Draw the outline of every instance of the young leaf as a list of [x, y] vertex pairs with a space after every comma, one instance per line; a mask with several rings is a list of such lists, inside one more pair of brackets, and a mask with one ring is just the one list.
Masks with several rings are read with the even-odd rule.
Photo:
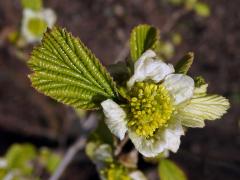
[[159, 175], [161, 180], [187, 180], [187, 178], [184, 172], [172, 161], [167, 159], [164, 159], [160, 161], [158, 169]]
[[76, 108], [85, 109], [91, 109], [100, 107], [99, 103], [104, 100], [117, 98], [117, 91], [115, 83], [109, 74], [99, 61], [93, 54], [79, 39], [74, 37], [64, 29], [56, 28], [56, 27], [45, 33], [41, 45], [37, 47], [33, 50], [32, 55], [28, 64], [33, 71], [30, 77], [33, 87], [46, 95], [51, 97], [61, 102]]
[[130, 39], [130, 51], [132, 60], [135, 61], [147, 50], [156, 48], [159, 38], [159, 33], [157, 29], [149, 25], [140, 25], [136, 27], [132, 30], [132, 31]]
[[175, 69], [176, 73], [187, 74], [187, 73], [191, 66], [193, 62], [194, 58], [194, 53], [190, 52], [188, 53], [176, 64]]

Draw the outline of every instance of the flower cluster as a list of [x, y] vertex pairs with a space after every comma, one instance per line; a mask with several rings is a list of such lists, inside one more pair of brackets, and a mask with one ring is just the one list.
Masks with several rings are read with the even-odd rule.
[[104, 113], [106, 117], [105, 121], [111, 132], [122, 140], [127, 132], [129, 137], [139, 152], [147, 157], [153, 157], [167, 150], [171, 150], [172, 152], [176, 152], [180, 145], [180, 139], [183, 134], [184, 136], [184, 127], [204, 127], [204, 120], [214, 120], [220, 118], [230, 106], [228, 100], [221, 96], [215, 95], [209, 95], [206, 93], [207, 89], [207, 84], [195, 80], [185, 74], [176, 73], [173, 65], [164, 62], [158, 58], [155, 52], [151, 50], [147, 50], [135, 63], [134, 69], [134, 73], [127, 83], [128, 103], [125, 105], [118, 104], [110, 99], [106, 100], [101, 103]]

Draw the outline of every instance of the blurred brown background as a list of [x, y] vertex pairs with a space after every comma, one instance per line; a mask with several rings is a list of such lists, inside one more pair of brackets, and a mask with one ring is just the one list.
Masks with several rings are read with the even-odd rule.
[[[208, 122], [206, 128], [189, 130], [186, 136], [182, 138], [182, 142], [179, 152], [171, 156], [186, 172], [189, 179], [202, 180], [236, 180], [240, 179], [240, 51], [240, 1], [219, 0], [215, 1], [205, 0], [211, 8], [211, 16], [207, 18], [202, 18], [191, 12], [187, 13], [181, 17], [171, 31], [180, 33], [183, 38], [182, 44], [176, 48], [176, 55], [172, 58], [173, 62], [189, 51], [195, 52], [195, 61], [190, 71], [190, 75], [201, 75], [209, 82], [209, 92], [224, 95], [230, 99], [231, 107], [227, 115], [215, 122]], [[15, 142], [31, 142], [38, 146], [47, 146], [57, 149], [66, 149], [72, 143], [79, 133], [76, 125], [78, 120], [72, 109], [56, 102], [36, 92], [30, 85], [27, 75], [29, 71], [25, 63], [15, 56], [12, 45], [0, 39], [0, 153], [4, 154], [9, 145]], [[114, 61], [122, 50], [128, 40], [131, 28], [140, 23], [148, 23], [160, 28], [166, 25], [174, 12], [178, 11], [178, 8], [170, 6], [160, 0], [49, 0], [44, 2], [44, 6], [54, 9], [58, 16], [57, 24], [66, 28], [81, 39], [96, 55], [106, 65]], [[18, 0], [0, 0], [0, 32], [1, 36], [10, 29], [15, 29], [20, 26], [22, 11]], [[68, 169], [65, 175], [65, 179], [92, 179], [96, 174], [93, 164], [85, 158], [78, 157], [81, 159], [76, 159]], [[140, 164], [140, 168], [151, 171], [153, 166], [146, 164]], [[32, 46], [24, 50], [30, 54]]]

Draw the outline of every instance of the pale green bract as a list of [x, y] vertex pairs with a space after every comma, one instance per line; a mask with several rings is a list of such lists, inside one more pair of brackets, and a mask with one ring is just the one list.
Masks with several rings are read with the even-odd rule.
[[224, 114], [225, 114], [229, 106], [229, 103], [227, 99], [221, 96], [215, 95], [196, 95], [190, 100], [184, 108], [179, 111], [177, 117], [182, 120], [182, 124], [185, 126], [190, 127], [204, 127], [205, 123], [204, 124], [204, 120], [214, 120], [218, 119]]
[[46, 95], [51, 97], [61, 102], [76, 108], [87, 109], [91, 109], [98, 108], [100, 103], [105, 99], [116, 99], [118, 95], [115, 83], [109, 74], [93, 54], [79, 39], [74, 37], [63, 29], [57, 28], [56, 27], [44, 34], [42, 44], [33, 50], [29, 65], [34, 72], [30, 76], [33, 87]]

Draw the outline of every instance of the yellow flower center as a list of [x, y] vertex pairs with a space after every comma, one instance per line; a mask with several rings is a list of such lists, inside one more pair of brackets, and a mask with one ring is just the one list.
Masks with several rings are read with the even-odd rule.
[[174, 109], [169, 92], [164, 86], [160, 84], [146, 83], [141, 82], [135, 84], [132, 90], [132, 97], [130, 103], [130, 111], [131, 117], [129, 118], [128, 125], [129, 127], [133, 128], [138, 135], [143, 136], [147, 138], [153, 136], [154, 132], [158, 129], [162, 127], [166, 127], [168, 124], [168, 120], [170, 119]]
[[107, 180], [131, 180], [129, 176], [128, 177], [127, 169], [122, 166], [117, 165], [113, 164], [111, 164], [109, 168], [110, 169], [106, 169], [100, 172], [102, 175], [106, 176]]
[[45, 32], [47, 28], [47, 24], [43, 19], [37, 18], [31, 18], [30, 20], [29, 18], [28, 25], [28, 29], [33, 35], [38, 37], [42, 36], [44, 32]]

